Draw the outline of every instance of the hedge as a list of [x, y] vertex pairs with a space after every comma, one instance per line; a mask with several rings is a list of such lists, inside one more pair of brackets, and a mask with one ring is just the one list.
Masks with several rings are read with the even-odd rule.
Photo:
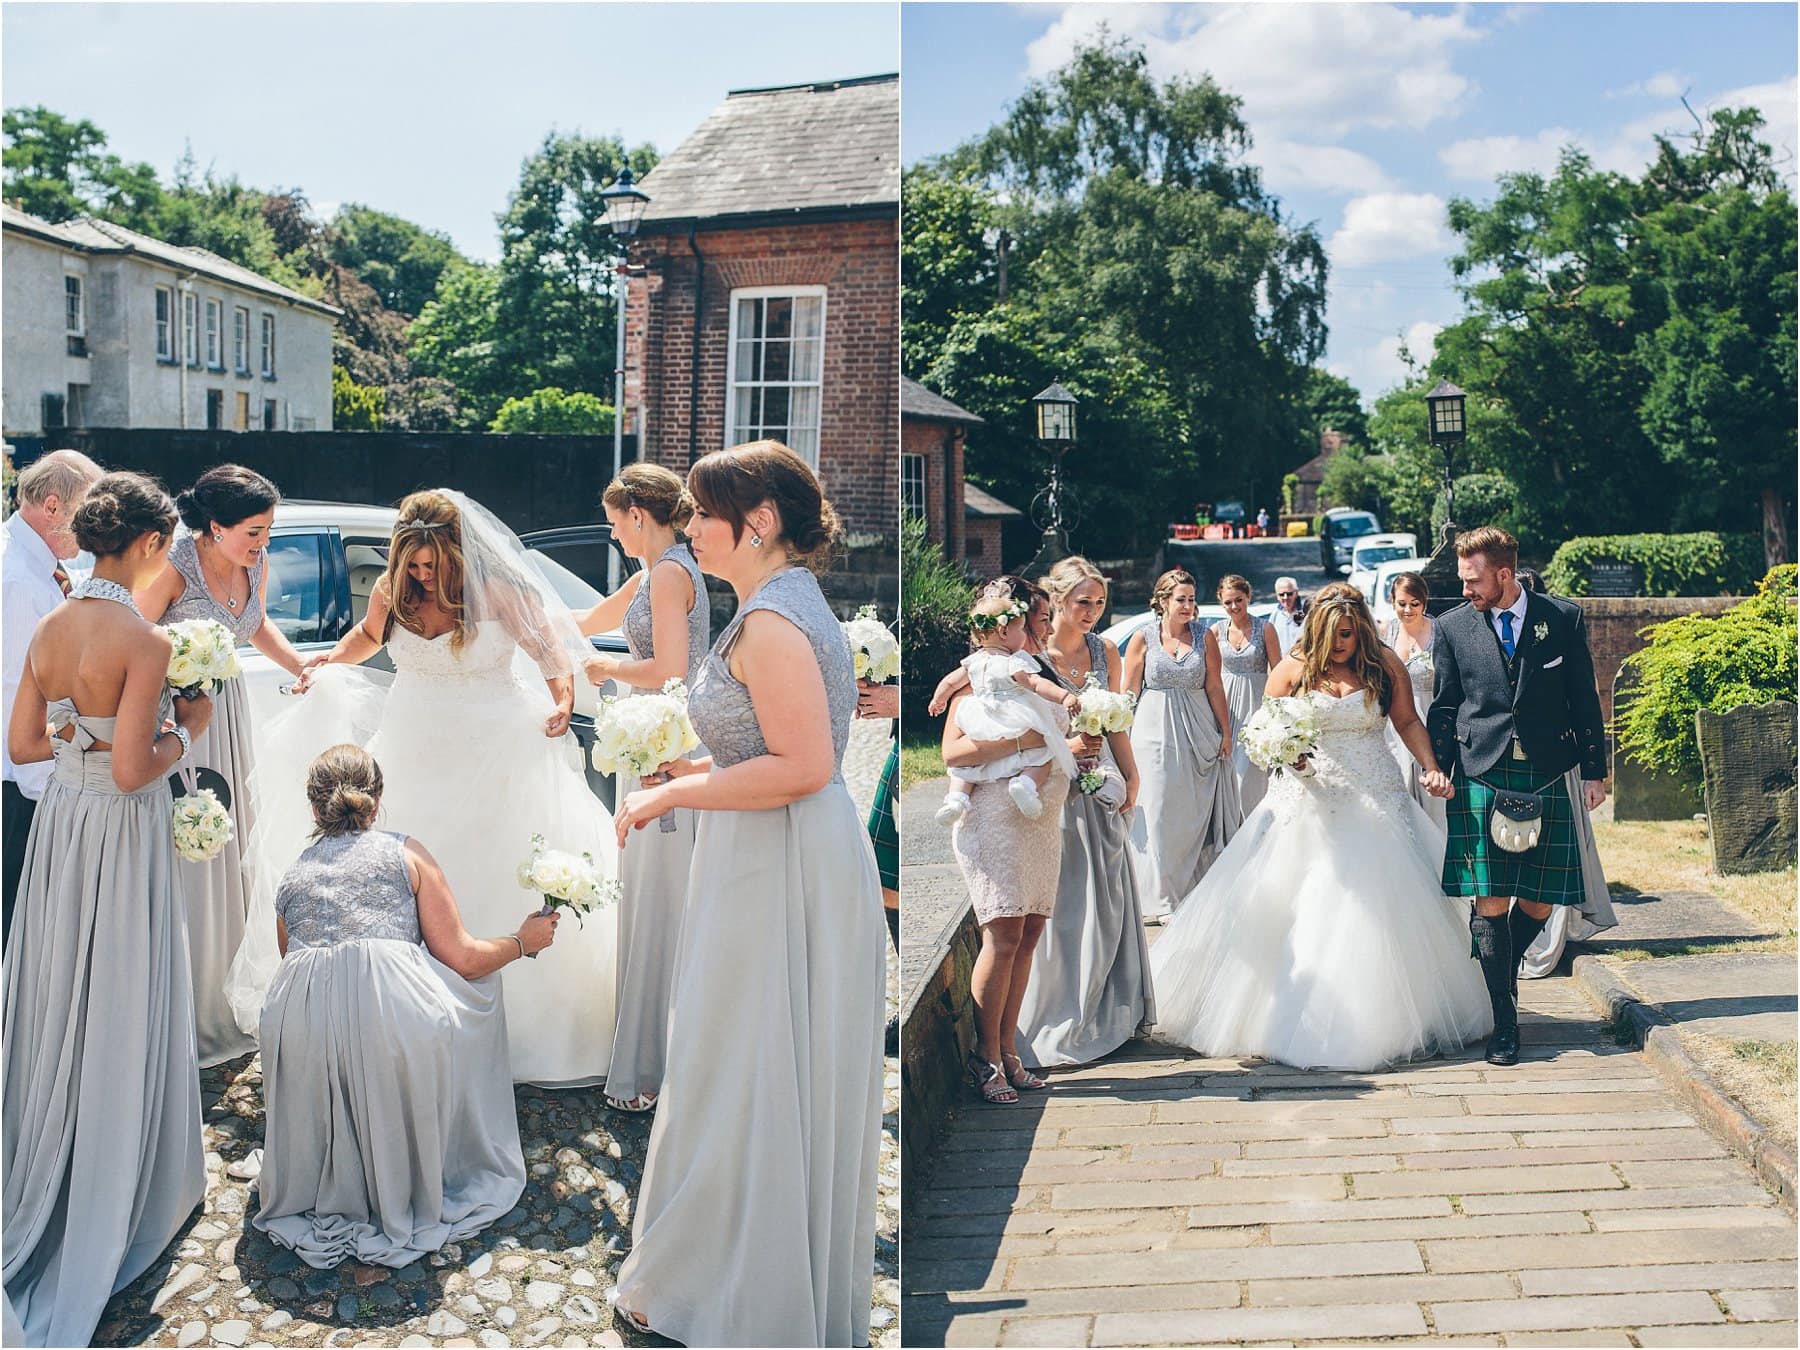
[[1758, 535], [1708, 533], [1576, 537], [1559, 547], [1544, 571], [1543, 580], [1553, 594], [1576, 597], [1589, 595], [1589, 566], [1596, 562], [1632, 563], [1642, 568], [1643, 584], [1639, 594], [1650, 597], [1750, 594], [1765, 567], [1762, 541]]
[[902, 600], [901, 607], [901, 637], [903, 649], [902, 722], [908, 740], [931, 736], [938, 727], [925, 711], [937, 683], [969, 653], [967, 616], [973, 602], [973, 588], [958, 568], [946, 560], [939, 547], [929, 539], [924, 519], [908, 516], [901, 525]]

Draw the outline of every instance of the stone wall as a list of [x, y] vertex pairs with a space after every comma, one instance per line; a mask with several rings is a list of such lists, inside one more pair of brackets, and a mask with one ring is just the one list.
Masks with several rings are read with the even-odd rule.
[[1741, 597], [1714, 596], [1661, 598], [1581, 598], [1577, 600], [1584, 614], [1604, 716], [1610, 721], [1613, 714], [1613, 691], [1620, 663], [1647, 644], [1640, 632], [1644, 627], [1687, 614], [1716, 615], [1738, 603]]

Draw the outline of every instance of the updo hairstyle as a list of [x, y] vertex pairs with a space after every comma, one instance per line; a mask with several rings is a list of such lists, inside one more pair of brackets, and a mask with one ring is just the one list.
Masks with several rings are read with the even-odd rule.
[[98, 558], [117, 556], [144, 534], [153, 532], [165, 540], [172, 535], [179, 516], [174, 504], [158, 480], [142, 474], [122, 471], [104, 474], [93, 485], [72, 518], [71, 529], [80, 547]]
[[1176, 589], [1183, 585], [1198, 587], [1194, 577], [1184, 569], [1177, 567], [1169, 570], [1159, 576], [1155, 584], [1150, 601], [1150, 608], [1159, 616], [1164, 615]]
[[1087, 581], [1094, 581], [1100, 584], [1104, 594], [1109, 591], [1106, 576], [1091, 562], [1081, 555], [1071, 555], [1060, 560], [1044, 575], [1042, 584], [1055, 606], [1060, 608], [1075, 589]]
[[176, 503], [182, 522], [196, 534], [205, 534], [213, 523], [230, 528], [248, 518], [272, 510], [280, 500], [279, 490], [268, 478], [239, 464], [217, 465], [202, 474], [189, 489], [179, 494]]
[[761, 440], [710, 453], [698, 460], [689, 471], [688, 488], [699, 508], [732, 524], [734, 543], [742, 540], [748, 514], [767, 501], [774, 507], [779, 523], [780, 541], [794, 557], [816, 572], [828, 570], [834, 545], [842, 533], [838, 516], [822, 492], [814, 472], [790, 448], [775, 440]]
[[373, 823], [383, 790], [383, 776], [378, 764], [365, 750], [354, 744], [344, 743], [329, 748], [312, 761], [307, 771], [306, 794], [315, 818], [314, 838], [332, 837], [368, 830]]
[[1402, 594], [1409, 595], [1423, 605], [1430, 601], [1430, 590], [1425, 578], [1420, 572], [1406, 571], [1395, 576], [1392, 586], [1392, 594], [1397, 597]]
[[661, 464], [638, 462], [628, 466], [607, 486], [602, 495], [602, 505], [622, 513], [634, 507], [644, 511], [659, 524], [679, 530], [687, 526], [693, 511], [693, 501], [679, 476]]
[[1254, 599], [1254, 591], [1247, 578], [1238, 574], [1227, 574], [1220, 579], [1216, 591], [1216, 596], [1222, 600], [1227, 593], [1234, 592], [1241, 592], [1249, 599]]

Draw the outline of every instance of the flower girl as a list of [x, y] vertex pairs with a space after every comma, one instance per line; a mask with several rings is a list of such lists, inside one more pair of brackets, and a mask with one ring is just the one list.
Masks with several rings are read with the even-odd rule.
[[959, 729], [976, 741], [1006, 741], [1037, 731], [1044, 739], [1044, 747], [1020, 751], [983, 765], [948, 770], [952, 785], [935, 817], [942, 824], [952, 824], [967, 811], [973, 783], [1006, 779], [1009, 794], [1021, 813], [1034, 820], [1043, 812], [1039, 793], [1055, 763], [1072, 779], [1077, 772], [1062, 729], [1045, 703], [1062, 705], [1072, 714], [1079, 708], [1079, 696], [1041, 675], [1036, 661], [1022, 654], [1027, 608], [1002, 587], [989, 586], [981, 593], [969, 615], [969, 630], [974, 649], [959, 665], [967, 673], [971, 696], [958, 705], [955, 714]]

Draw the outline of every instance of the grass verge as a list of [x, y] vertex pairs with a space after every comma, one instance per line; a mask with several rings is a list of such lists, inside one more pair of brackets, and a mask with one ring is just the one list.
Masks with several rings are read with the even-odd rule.
[[1798, 949], [1796, 941], [1796, 871], [1793, 866], [1779, 871], [1739, 876], [1720, 875], [1712, 870], [1710, 847], [1705, 820], [1617, 822], [1605, 807], [1595, 818], [1595, 831], [1605, 873], [1613, 890], [1661, 894], [1675, 889], [1708, 893], [1774, 937], [1762, 940], [1694, 945], [1691, 950], [1672, 944], [1659, 944], [1654, 948], [1610, 948], [1608, 956], [1626, 960], [1708, 952], [1753, 951], [1794, 954]]
[[1734, 1040], [1683, 1029], [1680, 1033], [1682, 1044], [1729, 1096], [1737, 1100], [1751, 1116], [1764, 1125], [1791, 1152], [1796, 1148], [1796, 1117], [1800, 1110], [1800, 1095], [1797, 1091], [1796, 1043]]
[[938, 739], [912, 739], [903, 735], [900, 754], [900, 768], [901, 788], [903, 792], [918, 782], [943, 776], [944, 770]]

